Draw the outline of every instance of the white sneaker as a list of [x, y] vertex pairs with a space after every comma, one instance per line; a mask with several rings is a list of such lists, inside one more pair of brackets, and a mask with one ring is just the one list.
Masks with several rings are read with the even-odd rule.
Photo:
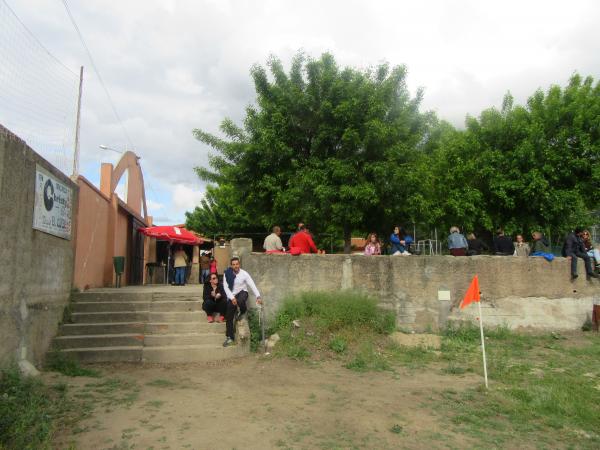
[[400, 254], [403, 256], [411, 256], [411, 253], [407, 252], [409, 251], [405, 251]]

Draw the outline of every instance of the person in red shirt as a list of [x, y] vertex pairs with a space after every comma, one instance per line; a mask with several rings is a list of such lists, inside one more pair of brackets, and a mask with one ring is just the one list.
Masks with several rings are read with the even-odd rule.
[[293, 235], [289, 242], [288, 246], [290, 249], [294, 247], [298, 248], [302, 254], [307, 253], [318, 253], [317, 248], [310, 234], [308, 229], [305, 225], [301, 224], [297, 233]]

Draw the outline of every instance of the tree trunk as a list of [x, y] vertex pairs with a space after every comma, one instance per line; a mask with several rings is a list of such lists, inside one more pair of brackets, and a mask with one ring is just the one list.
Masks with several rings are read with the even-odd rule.
[[344, 225], [343, 229], [344, 247], [344, 253], [346, 254], [350, 254], [351, 252], [351, 229], [348, 225]]

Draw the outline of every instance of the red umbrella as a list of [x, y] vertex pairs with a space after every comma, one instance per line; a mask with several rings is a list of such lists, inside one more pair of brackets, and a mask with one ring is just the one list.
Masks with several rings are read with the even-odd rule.
[[139, 228], [140, 232], [147, 236], [154, 237], [158, 240], [164, 240], [172, 243], [194, 245], [202, 244], [203, 240], [191, 232], [184, 228], [172, 226], [152, 226], [154, 227]]

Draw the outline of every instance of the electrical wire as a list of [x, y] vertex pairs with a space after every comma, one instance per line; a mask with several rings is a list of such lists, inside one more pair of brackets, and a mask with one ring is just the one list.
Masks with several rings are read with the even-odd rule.
[[106, 95], [112, 110], [123, 131], [125, 137], [132, 148], [135, 148], [119, 115], [113, 101], [108, 89], [105, 84], [96, 65], [91, 53], [75, 20], [71, 12], [66, 0], [61, 0], [64, 6], [72, 24], [76, 32], [89, 59], [93, 69]]

